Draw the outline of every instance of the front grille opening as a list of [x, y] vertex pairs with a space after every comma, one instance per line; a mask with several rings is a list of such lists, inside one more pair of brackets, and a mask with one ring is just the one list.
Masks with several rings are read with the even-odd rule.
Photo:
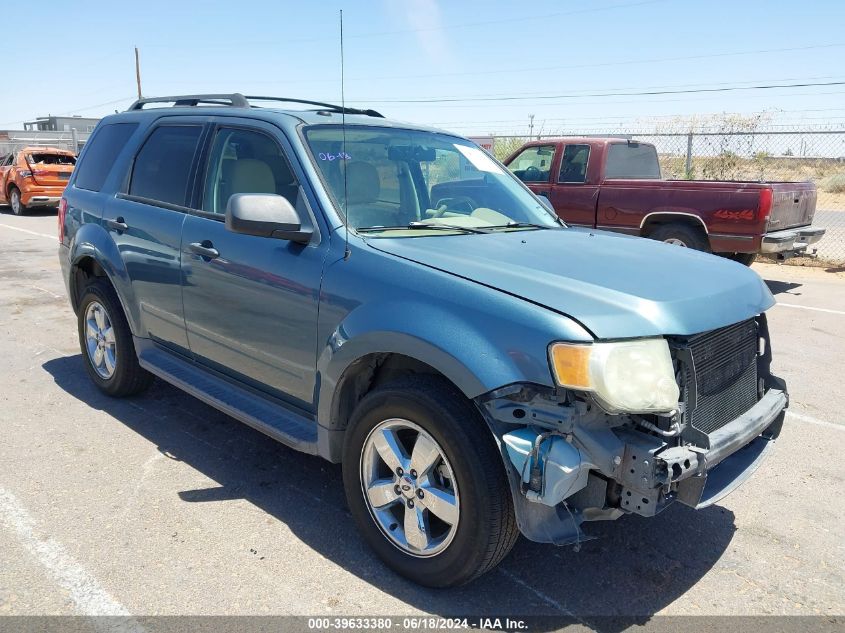
[[690, 355], [690, 362], [683, 365], [684, 388], [683, 393], [685, 422], [702, 433], [709, 434], [743, 414], [755, 405], [759, 397], [757, 362], [760, 344], [757, 321], [750, 320], [688, 338], [685, 343]]

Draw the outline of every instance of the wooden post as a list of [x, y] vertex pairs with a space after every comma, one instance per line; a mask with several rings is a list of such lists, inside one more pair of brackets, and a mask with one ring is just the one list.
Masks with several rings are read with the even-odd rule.
[[136, 78], [138, 99], [140, 100], [142, 97], [141, 82], [140, 68], [139, 55], [139, 51], [137, 47], [134, 48], [135, 56]]

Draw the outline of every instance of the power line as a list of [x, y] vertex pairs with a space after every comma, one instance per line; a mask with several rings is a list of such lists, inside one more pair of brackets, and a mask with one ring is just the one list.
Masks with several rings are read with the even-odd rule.
[[797, 88], [845, 85], [845, 81], [838, 81], [834, 82], [822, 82], [800, 83], [777, 85], [773, 84], [748, 86], [720, 87], [678, 90], [660, 90], [629, 92], [609, 92], [574, 94], [521, 96], [485, 97], [473, 97], [463, 98], [457, 97], [426, 99], [396, 99], [370, 100], [370, 102], [381, 103], [440, 103], [518, 101], [564, 99], [573, 99], [587, 97], [640, 96], [651, 96], [669, 94], [687, 94], [771, 89], [784, 88]]
[[[629, 104], [688, 102], [703, 101], [717, 99], [719, 97], [702, 97], [700, 98], [672, 99], [650, 99], [615, 101], [611, 102], [603, 101], [592, 101], [578, 102], [577, 106], [588, 105], [611, 105], [615, 106]], [[845, 94], [843, 91], [825, 91], [823, 92], [805, 92], [779, 95], [779, 98], [789, 98], [801, 96], [821, 96]], [[444, 103], [432, 102], [425, 102], [432, 106], [445, 106], [451, 108], [478, 108], [478, 104], [457, 104], [453, 102]], [[504, 103], [497, 107], [502, 108], [534, 108], [539, 104], [511, 103]], [[393, 107], [407, 107], [418, 106], [418, 103], [393, 104]], [[571, 103], [548, 103], [548, 105], [556, 107], [566, 107]], [[760, 98], [769, 95], [761, 94], [747, 96], [749, 98]]]
[[[643, 0], [638, 2], [626, 2], [611, 5], [537, 15], [522, 15], [505, 19], [491, 20], [452, 24], [444, 24], [419, 28], [409, 28], [346, 34], [346, 39], [367, 39], [378, 37], [438, 31], [445, 31], [486, 26], [498, 24], [544, 20], [575, 15], [632, 8], [666, 2], [670, 0]], [[253, 47], [257, 45], [279, 45], [277, 40], [272, 41], [252, 39], [248, 41], [237, 41], [227, 40], [225, 44], [215, 44], [200, 47], [206, 49], [228, 48], [240, 45]], [[285, 38], [286, 43], [303, 43], [333, 41], [334, 37], [309, 37]], [[168, 49], [180, 49], [189, 48], [196, 51], [197, 46], [145, 43], [145, 48]]]
[[[93, 109], [106, 106], [129, 102], [133, 100], [132, 96], [83, 107], [76, 108], [63, 112], [52, 114], [52, 116], [67, 116]], [[21, 118], [14, 121], [4, 123], [0, 123], [0, 126], [14, 125], [26, 120], [26, 118]]]
[[617, 9], [625, 9], [664, 2], [669, 0], [644, 0], [639, 2], [625, 3], [570, 11], [556, 12], [547, 14], [522, 16], [503, 19], [437, 26], [365, 33], [354, 35], [347, 37], [364, 38], [379, 36], [458, 29], [499, 24], [510, 24], [516, 22], [547, 20], [551, 18], [606, 11]]
[[[748, 113], [718, 111], [720, 112], [690, 113], [679, 113], [655, 115], [648, 115], [648, 120], [662, 119], [700, 117], [707, 117], [731, 115], [748, 116]], [[544, 121], [583, 121], [594, 120], [598, 121], [617, 120], [631, 120], [645, 117], [638, 115], [626, 115], [622, 116], [605, 115], [590, 117], [579, 116], [567, 117], [546, 117]], [[764, 110], [763, 114], [779, 115], [812, 112], [845, 112], [845, 108], [810, 108], [788, 110], [780, 109]], [[520, 124], [524, 123], [523, 119], [499, 119], [497, 120], [473, 120], [471, 125], [504, 124]], [[431, 123], [431, 125], [455, 125], [464, 124], [466, 119], [455, 121], [440, 121]], [[760, 112], [754, 112], [753, 114], [760, 114]], [[816, 117], [821, 119], [826, 117]]]
[[[797, 47], [749, 50], [676, 57], [637, 59], [630, 59], [575, 65], [468, 71], [464, 72], [415, 74], [351, 77], [346, 78], [346, 82], [370, 82], [384, 80], [394, 80], [489, 75], [523, 74], [531, 72], [543, 72], [553, 70], [569, 70], [657, 63], [731, 57], [739, 56], [815, 50], [843, 47], [845, 42]], [[262, 85], [300, 85], [326, 83], [337, 84], [337, 78], [300, 80], [294, 82], [283, 80], [264, 80], [248, 81], [249, 84]], [[212, 81], [236, 84], [244, 82], [243, 77], [228, 80], [217, 77]], [[179, 85], [205, 85], [209, 82], [180, 82]], [[158, 85], [170, 85], [174, 82], [166, 82]]]
[[750, 55], [825, 49], [845, 46], [845, 43], [834, 43], [830, 44], [795, 47], [751, 50], [686, 56], [632, 60], [624, 60], [564, 66], [553, 66], [491, 70], [487, 71], [479, 70], [464, 72], [418, 74], [414, 75], [408, 74], [389, 76], [351, 78], [355, 81], [367, 81], [387, 79], [393, 79], [466, 76], [510, 74], [556, 70], [567, 70], [642, 64], [692, 60]]
[[[680, 84], [669, 84], [650, 86], [631, 86], [599, 89], [605, 92], [611, 92], [625, 97], [624, 91], [637, 89], [644, 90], [687, 88], [697, 87], [702, 88], [756, 84], [767, 82], [787, 82], [791, 81], [804, 82], [810, 82], [815, 80], [832, 79], [841, 80], [845, 79], [843, 75], [823, 75], [825, 76], [772, 78], [737, 81], [713, 82], [703, 82]], [[493, 98], [513, 99], [512, 91], [507, 93], [472, 94], [459, 96], [453, 95], [447, 95], [427, 96], [423, 98], [413, 100], [413, 102], [429, 102], [441, 100], [446, 101], [451, 100], [471, 100], [477, 98]], [[519, 96], [526, 98], [546, 98], [544, 92], [527, 92], [519, 91]], [[380, 103], [401, 102], [390, 98], [369, 97], [367, 101]], [[572, 91], [570, 94], [577, 96], [596, 96], [588, 89]]]

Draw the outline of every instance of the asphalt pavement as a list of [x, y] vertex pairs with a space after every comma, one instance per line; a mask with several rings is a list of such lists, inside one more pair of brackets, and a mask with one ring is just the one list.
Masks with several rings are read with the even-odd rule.
[[284, 447], [159, 380], [146, 395], [118, 401], [98, 393], [83, 371], [74, 316], [66, 298], [58, 262], [55, 213], [43, 212], [19, 218], [0, 208], [0, 614], [30, 615], [281, 614], [338, 615], [460, 614], [575, 615], [734, 614], [836, 615], [845, 613], [845, 496], [843, 492], [845, 433], [845, 271], [758, 263], [753, 268], [768, 282], [779, 303], [769, 313], [775, 372], [787, 379], [793, 403], [777, 449], [749, 482], [717, 505], [697, 512], [676, 504], [655, 518], [624, 517], [618, 521], [585, 525], [592, 539], [578, 551], [520, 540], [502, 566], [468, 586], [449, 590], [427, 590], [395, 576], [372, 555], [354, 529], [344, 498], [339, 467]]

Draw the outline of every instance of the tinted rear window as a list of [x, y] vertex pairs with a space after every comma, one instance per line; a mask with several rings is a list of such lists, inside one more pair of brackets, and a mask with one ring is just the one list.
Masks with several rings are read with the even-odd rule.
[[185, 206], [190, 169], [202, 130], [202, 126], [163, 126], [156, 129], [146, 141], [136, 157], [129, 190], [129, 195], [181, 206]]
[[29, 156], [29, 161], [34, 164], [61, 165], [75, 165], [76, 161], [75, 157], [68, 155], [45, 153], [36, 153]]
[[655, 147], [651, 145], [636, 143], [627, 143], [625, 144], [613, 144], [608, 147], [608, 153], [606, 161], [606, 178], [614, 179], [660, 179], [660, 171], [658, 159]]
[[137, 123], [116, 123], [101, 126], [89, 142], [83, 160], [76, 171], [75, 187], [99, 192], [118, 155], [138, 125]]

